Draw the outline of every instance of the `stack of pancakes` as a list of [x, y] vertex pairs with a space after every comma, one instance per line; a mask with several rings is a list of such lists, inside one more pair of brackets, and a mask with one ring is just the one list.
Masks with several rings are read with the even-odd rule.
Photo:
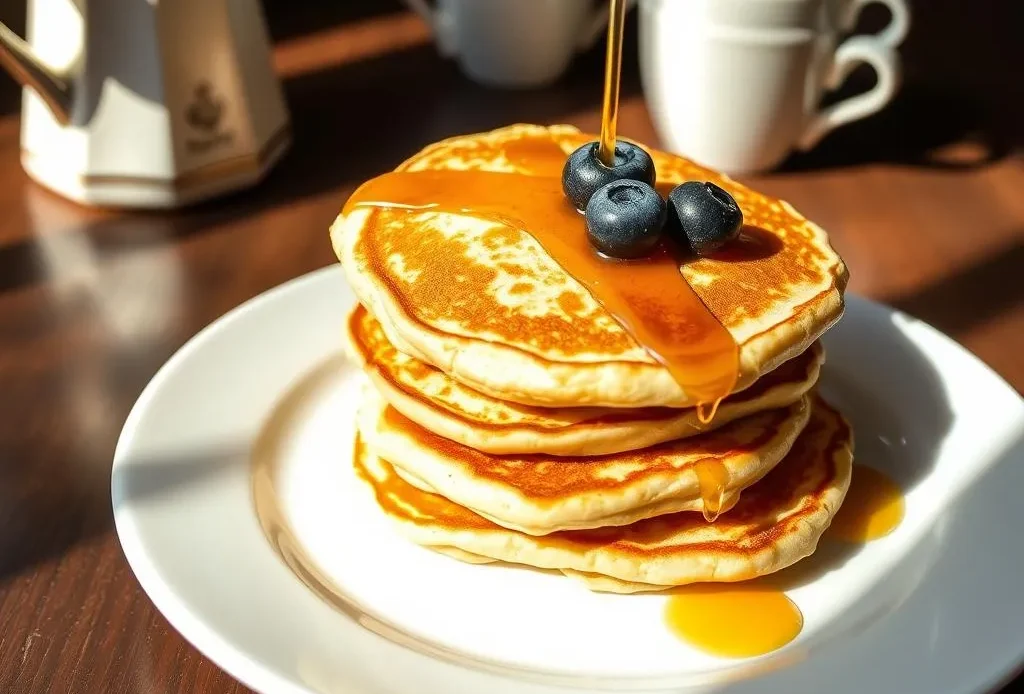
[[[745, 251], [685, 261], [680, 271], [702, 302], [733, 338], [738, 349], [736, 386], [708, 422], [691, 394], [524, 229], [469, 214], [385, 204], [348, 206], [332, 227], [332, 242], [360, 302], [347, 321], [348, 347], [370, 378], [359, 415], [355, 467], [373, 490], [379, 506], [415, 542], [471, 563], [502, 561], [561, 571], [599, 590], [626, 592], [658, 589], [700, 581], [739, 581], [776, 571], [812, 553], [845, 496], [851, 475], [852, 433], [843, 418], [814, 392], [824, 354], [817, 338], [840, 317], [847, 270], [822, 231], [783, 202], [755, 192], [679, 157], [652, 150], [660, 185], [707, 179], [729, 190], [744, 211]], [[522, 143], [550, 138], [567, 154], [593, 138], [568, 127], [514, 126], [436, 143], [402, 164], [398, 171], [489, 171], [520, 175], [553, 175]]]

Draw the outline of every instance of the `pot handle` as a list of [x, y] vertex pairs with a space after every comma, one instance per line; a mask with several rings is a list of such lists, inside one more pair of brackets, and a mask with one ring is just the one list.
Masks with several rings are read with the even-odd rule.
[[36, 91], [51, 111], [55, 119], [63, 125], [67, 125], [70, 121], [72, 96], [68, 81], [44, 64], [34, 53], [28, 44], [0, 21], [0, 63], [15, 80], [25, 87], [29, 87]]

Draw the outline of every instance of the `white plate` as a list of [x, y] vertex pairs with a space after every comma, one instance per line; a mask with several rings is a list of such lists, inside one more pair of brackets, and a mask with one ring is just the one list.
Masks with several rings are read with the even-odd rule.
[[[1001, 679], [1024, 657], [1024, 605], [1019, 588], [1024, 569], [1024, 404], [1016, 393], [978, 360], [925, 324], [853, 296], [841, 324], [828, 334], [823, 390], [855, 425], [858, 461], [889, 471], [906, 489], [907, 518], [893, 534], [844, 557], [825, 549], [814, 557], [818, 569], [789, 592], [806, 617], [799, 639], [768, 657], [739, 661], [711, 658], [670, 637], [661, 619], [665, 597], [595, 595], [567, 578], [523, 569], [465, 565], [411, 545], [396, 534], [351, 472], [352, 414], [362, 377], [339, 353], [343, 315], [354, 300], [339, 270], [330, 267], [289, 283], [243, 305], [201, 332], [165, 365], [146, 389], [127, 420], [115, 454], [112, 489], [116, 525], [126, 556], [146, 592], [175, 628], [228, 673], [259, 692], [498, 694], [502, 692], [658, 691], [700, 688], [732, 692], [977, 692]], [[259, 465], [260, 517], [253, 496], [253, 461]]]

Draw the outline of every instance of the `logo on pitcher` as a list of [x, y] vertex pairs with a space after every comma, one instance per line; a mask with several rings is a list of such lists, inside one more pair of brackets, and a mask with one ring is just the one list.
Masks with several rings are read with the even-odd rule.
[[233, 134], [220, 130], [220, 125], [226, 108], [223, 99], [215, 95], [212, 86], [209, 82], [203, 81], [196, 85], [192, 99], [185, 111], [185, 118], [194, 134], [186, 139], [186, 144], [189, 150], [196, 153], [205, 152], [217, 146], [230, 143], [233, 139]]

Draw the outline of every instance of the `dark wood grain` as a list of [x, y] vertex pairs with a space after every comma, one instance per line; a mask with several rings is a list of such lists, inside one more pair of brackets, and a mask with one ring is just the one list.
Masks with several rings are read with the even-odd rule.
[[[110, 460], [121, 425], [136, 397], [161, 364], [195, 332], [231, 307], [283, 281], [333, 262], [325, 229], [353, 186], [438, 137], [520, 121], [566, 122], [597, 129], [601, 51], [583, 54], [558, 86], [531, 92], [492, 92], [469, 83], [430, 47], [427, 28], [392, 2], [319, 3], [267, 1], [281, 72], [294, 118], [296, 139], [293, 151], [263, 184], [252, 190], [175, 214], [122, 214], [83, 209], [29, 183], [19, 166], [18, 116], [7, 107], [0, 129], [0, 692], [207, 692], [219, 694], [247, 691], [187, 645], [154, 609], [129, 572], [113, 532], [109, 495]], [[933, 323], [985, 360], [1019, 390], [1024, 389], [1024, 173], [1020, 157], [1021, 89], [1011, 63], [1008, 3], [977, 3], [970, 27], [954, 0], [915, 4], [917, 26], [908, 43], [908, 84], [885, 113], [836, 133], [812, 153], [791, 159], [781, 171], [749, 182], [788, 200], [827, 229], [853, 271], [851, 290], [889, 302]], [[640, 94], [631, 35], [620, 122], [625, 135], [657, 143]], [[967, 68], [942, 52], [952, 33], [979, 46]], [[0, 104], [11, 104], [11, 85], [4, 84]], [[947, 80], [929, 67], [939, 60]]]

